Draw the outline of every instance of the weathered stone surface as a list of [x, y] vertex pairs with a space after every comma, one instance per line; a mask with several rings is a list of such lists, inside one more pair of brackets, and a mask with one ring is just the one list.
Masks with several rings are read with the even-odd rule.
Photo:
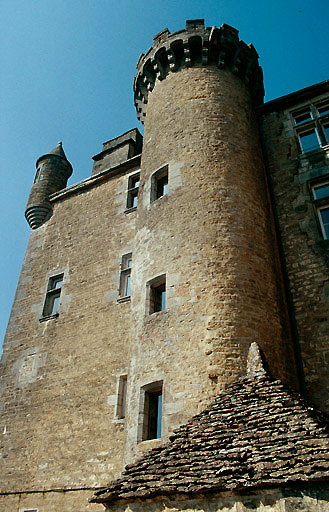
[[295, 392], [288, 389], [279, 381], [275, 381], [265, 374], [243, 378], [231, 385], [215, 400], [211, 406], [177, 429], [163, 448], [152, 451], [134, 464], [127, 466], [121, 478], [95, 494], [93, 501], [98, 502], [106, 502], [155, 497], [160, 495], [210, 492], [286, 486], [292, 484], [329, 481], [329, 417], [308, 404]]
[[314, 104], [329, 97], [329, 80], [264, 105], [260, 112], [267, 159], [278, 219], [292, 302], [291, 307], [294, 315], [304, 368], [306, 387], [309, 399], [325, 411], [329, 412], [329, 334], [328, 321], [329, 317], [328, 252], [328, 241], [323, 239], [311, 191], [310, 184], [316, 181], [329, 181], [329, 146], [324, 146], [309, 152], [302, 154], [299, 145], [291, 113], [299, 108]]

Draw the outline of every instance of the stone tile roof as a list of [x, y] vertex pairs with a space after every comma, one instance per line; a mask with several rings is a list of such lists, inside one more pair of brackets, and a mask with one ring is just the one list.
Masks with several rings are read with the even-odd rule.
[[177, 429], [165, 446], [151, 450], [148, 454], [133, 464], [126, 467], [121, 479], [112, 482], [104, 489], [97, 492], [91, 501], [96, 502], [108, 502], [116, 500], [130, 500], [148, 498], [158, 495], [186, 493], [203, 493], [213, 491], [238, 490], [324, 480], [329, 480], [329, 427], [328, 416], [321, 413], [305, 402], [297, 393], [287, 389], [282, 383], [261, 372], [260, 374], [250, 373], [230, 386], [205, 410]]

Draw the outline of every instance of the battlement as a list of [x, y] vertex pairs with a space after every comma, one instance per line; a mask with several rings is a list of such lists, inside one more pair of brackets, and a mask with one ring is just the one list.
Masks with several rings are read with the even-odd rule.
[[258, 55], [252, 44], [248, 45], [238, 39], [238, 31], [229, 25], [224, 24], [219, 28], [214, 26], [205, 28], [203, 19], [186, 21], [186, 29], [172, 33], [166, 28], [153, 37], [154, 45], [146, 53], [141, 55], [137, 64], [137, 73], [134, 83], [134, 100], [138, 119], [142, 122], [146, 115], [146, 105], [148, 101], [148, 95], [153, 89], [157, 80], [164, 80], [169, 73], [179, 71], [184, 68], [209, 66], [214, 65], [221, 69], [225, 69], [240, 77], [249, 88], [252, 99], [255, 105], [260, 105], [263, 101], [264, 96], [263, 77], [262, 70], [258, 62]]

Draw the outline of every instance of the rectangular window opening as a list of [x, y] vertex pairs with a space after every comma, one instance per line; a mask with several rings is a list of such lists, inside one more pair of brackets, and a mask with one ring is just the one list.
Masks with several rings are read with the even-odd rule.
[[325, 98], [325, 100], [309, 105], [292, 113], [295, 129], [299, 139], [300, 147], [303, 153], [306, 153], [322, 147], [328, 145], [329, 141], [329, 100]]
[[144, 392], [144, 403], [143, 420], [143, 424], [142, 441], [146, 440], [157, 439], [161, 438], [162, 432], [162, 401], [163, 389], [162, 382], [159, 382], [142, 388], [142, 392]]
[[127, 375], [123, 375], [119, 377], [118, 395], [117, 408], [116, 415], [118, 419], [124, 419], [126, 415], [126, 406], [127, 384]]
[[322, 117], [328, 115], [329, 115], [329, 102], [328, 100], [324, 100], [326, 101], [319, 103], [316, 105], [317, 109], [318, 112], [320, 117]]
[[323, 181], [321, 182], [315, 183], [311, 186], [311, 190], [314, 207], [317, 215], [319, 225], [322, 235], [325, 240], [329, 240], [329, 181]]
[[151, 179], [151, 202], [156, 200], [168, 194], [168, 164], [154, 173]]
[[310, 130], [300, 133], [299, 135], [301, 147], [304, 153], [310, 151], [311, 151], [319, 147], [320, 147], [319, 138], [318, 140], [317, 134], [315, 129], [310, 129]]
[[325, 182], [327, 183], [322, 183], [313, 187], [313, 195], [314, 199], [322, 199], [326, 197], [328, 197], [329, 199], [329, 182]]
[[140, 178], [140, 174], [138, 173], [129, 177], [128, 182], [127, 204], [127, 209], [135, 208], [137, 207], [138, 199], [138, 195]]
[[166, 283], [165, 276], [151, 283], [150, 288], [150, 314], [166, 310]]
[[62, 289], [64, 274], [60, 274], [49, 279], [47, 290], [43, 311], [43, 317], [51, 316], [53, 315], [57, 315], [60, 302], [61, 289]]
[[122, 257], [121, 269], [120, 280], [120, 297], [122, 298], [131, 296], [131, 279], [132, 257], [132, 253], [130, 253], [123, 256]]
[[319, 208], [318, 211], [319, 218], [324, 239], [327, 240], [329, 239], [329, 206], [321, 208]]
[[312, 119], [312, 117], [311, 112], [309, 107], [306, 108], [298, 112], [293, 113], [294, 120], [296, 125], [298, 125], [307, 121], [313, 120]]
[[167, 174], [163, 176], [157, 180], [156, 198], [158, 199], [159, 198], [163, 196], [167, 195], [168, 191], [168, 173], [165, 173]]

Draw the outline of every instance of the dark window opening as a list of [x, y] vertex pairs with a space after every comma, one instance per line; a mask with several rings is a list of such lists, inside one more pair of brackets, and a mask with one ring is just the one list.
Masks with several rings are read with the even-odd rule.
[[157, 382], [153, 385], [149, 385], [141, 391], [144, 392], [144, 402], [143, 425], [142, 440], [148, 440], [161, 438], [162, 432], [162, 383]]
[[139, 173], [129, 177], [128, 182], [127, 206], [128, 209], [135, 208], [137, 207], [138, 200], [138, 196], [140, 177]]
[[124, 419], [126, 415], [126, 406], [127, 384], [127, 375], [122, 375], [124, 376], [120, 376], [119, 381], [118, 394], [117, 411], [116, 415], [118, 419]]
[[151, 201], [154, 201], [168, 194], [168, 165], [160, 169], [153, 174], [151, 184]]
[[166, 175], [159, 179], [157, 181], [156, 197], [157, 199], [165, 195], [167, 195], [168, 191], [168, 174], [166, 174]]
[[165, 279], [160, 279], [162, 280], [157, 281], [151, 285], [150, 292], [150, 314], [162, 311], [166, 309], [166, 284]]
[[49, 279], [48, 285], [43, 312], [43, 317], [51, 316], [53, 315], [57, 315], [60, 302], [61, 289], [63, 284], [63, 280], [64, 274], [60, 274]]

